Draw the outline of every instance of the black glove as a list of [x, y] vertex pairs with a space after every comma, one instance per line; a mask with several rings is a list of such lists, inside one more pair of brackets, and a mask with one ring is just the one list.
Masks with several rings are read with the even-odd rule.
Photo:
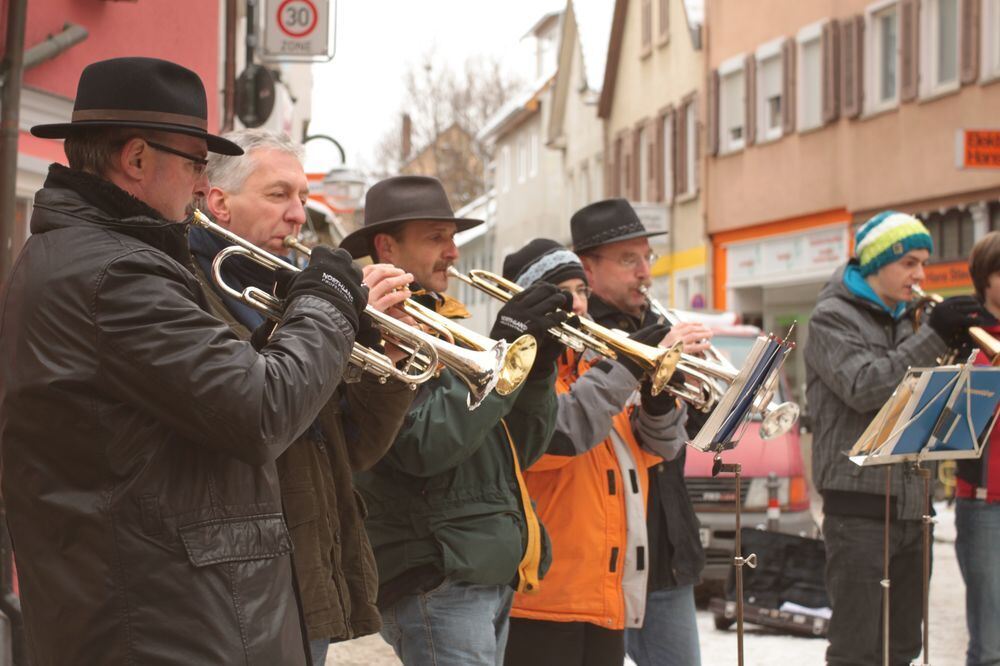
[[383, 341], [381, 331], [375, 324], [374, 320], [370, 317], [365, 315], [360, 317], [360, 323], [355, 338], [356, 343], [380, 353], [384, 353]]
[[535, 360], [529, 377], [537, 377], [541, 375], [548, 374], [564, 349], [563, 345], [550, 336], [547, 332], [549, 328], [557, 327], [569, 318], [572, 305], [572, 295], [562, 291], [554, 285], [542, 282], [537, 282], [512, 298], [500, 310], [490, 334], [490, 338], [512, 341], [525, 334], [534, 336], [538, 344]]
[[276, 323], [270, 319], [266, 319], [265, 321], [253, 330], [250, 341], [255, 350], [260, 352], [268, 342], [271, 334], [274, 330]]
[[[655, 324], [641, 328], [628, 336], [633, 341], [652, 346], [657, 346], [667, 334], [671, 328], [667, 325], [661, 324]], [[617, 359], [618, 362], [631, 372], [636, 379], [642, 379], [644, 375], [644, 371], [635, 361], [623, 354], [619, 353]]]
[[966, 295], [947, 298], [933, 307], [928, 320], [928, 325], [951, 347], [959, 347], [969, 343], [968, 329], [973, 326], [979, 326], [988, 320], [988, 315], [975, 297]]
[[[642, 383], [640, 391], [642, 409], [650, 415], [655, 416], [663, 415], [672, 410], [676, 407], [676, 401], [674, 395], [666, 389], [662, 390], [658, 395], [653, 396], [651, 390], [651, 382], [647, 380]], [[675, 379], [682, 374], [679, 372], [675, 372], [669, 383], [673, 384]]]
[[[347, 319], [356, 333], [359, 327], [359, 318], [367, 304], [367, 287], [362, 283], [363, 274], [346, 250], [318, 246], [313, 249], [308, 266], [293, 276], [287, 286], [287, 298], [289, 302], [298, 296], [309, 295], [324, 299], [336, 307]], [[282, 286], [276, 284], [276, 289]]]

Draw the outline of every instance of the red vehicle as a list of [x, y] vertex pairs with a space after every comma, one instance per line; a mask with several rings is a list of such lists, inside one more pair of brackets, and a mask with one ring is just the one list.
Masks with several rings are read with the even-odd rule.
[[[768, 519], [769, 474], [776, 474], [777, 502], [780, 510], [779, 531], [800, 536], [816, 537], [817, 527], [810, 511], [810, 502], [797, 423], [785, 434], [766, 441], [760, 438], [760, 420], [749, 422], [737, 447], [722, 454], [723, 463], [741, 463], [741, 480], [742, 526], [766, 528]], [[712, 475], [714, 455], [688, 447], [685, 468], [686, 487], [701, 524], [700, 535], [706, 554], [706, 567], [702, 577], [707, 581], [725, 581], [732, 569], [735, 526], [736, 483], [733, 474]], [[713, 345], [737, 367], [741, 367], [760, 330], [752, 326], [714, 327]], [[773, 402], [780, 403], [787, 392], [780, 388]]]

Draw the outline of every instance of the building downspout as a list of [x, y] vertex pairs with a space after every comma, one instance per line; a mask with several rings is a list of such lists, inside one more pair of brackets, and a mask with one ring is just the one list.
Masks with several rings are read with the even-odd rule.
[[237, 0], [226, 0], [225, 11], [225, 39], [224, 43], [225, 53], [223, 103], [223, 120], [221, 132], [226, 133], [234, 130], [235, 108], [236, 62], [236, 35], [238, 18], [237, 13]]

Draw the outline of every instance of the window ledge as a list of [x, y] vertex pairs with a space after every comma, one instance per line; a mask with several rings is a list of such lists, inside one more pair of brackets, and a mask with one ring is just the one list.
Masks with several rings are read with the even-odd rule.
[[784, 135], [783, 131], [776, 134], [769, 136], [765, 134], [761, 133], [758, 134], [758, 138], [754, 145], [764, 145], [773, 143], [779, 141]]
[[720, 146], [717, 157], [724, 157], [741, 153], [745, 150], [745, 144], [741, 143], [740, 145], [726, 148]]
[[699, 196], [698, 190], [693, 191], [680, 194], [676, 195], [673, 203], [676, 205], [685, 204], [697, 200]]
[[932, 102], [944, 97], [947, 97], [960, 92], [961, 88], [960, 83], [956, 82], [946, 86], [942, 86], [925, 94], [920, 95], [917, 100], [919, 104]]
[[652, 45], [650, 44], [641, 48], [639, 56], [641, 61], [642, 60], [649, 58], [652, 53]]
[[899, 107], [898, 101], [891, 104], [865, 111], [856, 119], [862, 121], [872, 119], [884, 115], [898, 111]]
[[[797, 127], [796, 132], [797, 134], [804, 135], [812, 134], [818, 131], [826, 128], [828, 124], [821, 121], [818, 125], [806, 127]], [[828, 125], [832, 125], [836, 122], [832, 122]]]
[[669, 32], [658, 38], [656, 45], [659, 48], [665, 47], [669, 44], [670, 40]]
[[984, 86], [1000, 82], [1000, 71], [997, 71], [982, 75], [979, 81], [980, 85]]

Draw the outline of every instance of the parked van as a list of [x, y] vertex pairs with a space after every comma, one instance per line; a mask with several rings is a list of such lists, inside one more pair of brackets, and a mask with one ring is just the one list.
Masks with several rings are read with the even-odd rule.
[[[810, 511], [810, 500], [800, 443], [798, 422], [784, 435], [765, 441], [760, 438], [760, 419], [749, 422], [736, 448], [722, 453], [723, 463], [741, 463], [741, 484], [742, 526], [766, 528], [768, 519], [768, 476], [773, 472], [776, 476], [777, 505], [780, 512], [778, 531], [794, 535], [814, 537], [818, 531]], [[706, 567], [702, 577], [707, 581], [725, 581], [733, 565], [735, 522], [736, 481], [733, 474], [727, 472], [712, 477], [714, 455], [689, 448], [686, 455], [685, 480], [688, 492], [701, 524], [700, 538], [706, 553]], [[714, 330], [713, 345], [739, 369], [760, 331], [757, 327], [742, 325], [716, 326], [709, 323]], [[774, 403], [781, 403], [787, 393], [780, 385]]]

